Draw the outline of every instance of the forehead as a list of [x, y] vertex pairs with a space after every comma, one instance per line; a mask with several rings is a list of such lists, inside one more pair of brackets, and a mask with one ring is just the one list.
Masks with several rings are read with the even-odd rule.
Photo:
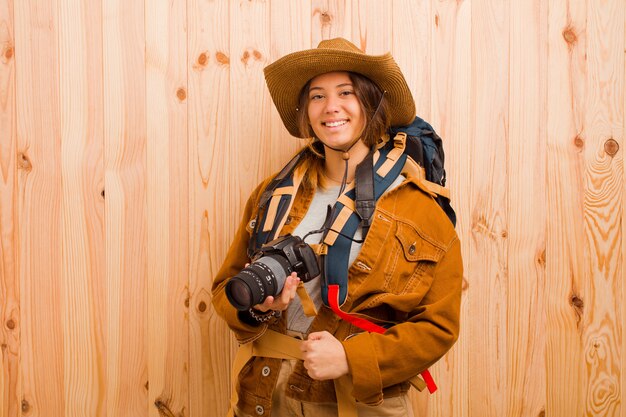
[[322, 74], [315, 77], [311, 79], [310, 88], [331, 88], [339, 85], [346, 84], [353, 84], [349, 76], [348, 72], [342, 71], [332, 72]]

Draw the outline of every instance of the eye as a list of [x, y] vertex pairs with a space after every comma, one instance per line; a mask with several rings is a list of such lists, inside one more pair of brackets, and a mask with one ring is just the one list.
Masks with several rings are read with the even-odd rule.
[[319, 94], [315, 94], [317, 95], [313, 95], [308, 99], [312, 101], [316, 100], [319, 100], [323, 98], [323, 95]]
[[346, 90], [341, 92], [340, 91], [340, 96], [346, 96], [354, 94], [354, 91], [350, 90]]

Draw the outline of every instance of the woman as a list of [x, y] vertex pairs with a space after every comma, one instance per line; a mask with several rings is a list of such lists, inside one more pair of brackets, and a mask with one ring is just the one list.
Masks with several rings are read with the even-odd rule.
[[[213, 303], [219, 315], [224, 318], [242, 346], [234, 367], [235, 388], [230, 411], [239, 416], [327, 416], [346, 415], [373, 416], [413, 416], [406, 394], [411, 379], [441, 358], [458, 338], [462, 272], [461, 247], [453, 227], [409, 161], [399, 157], [404, 145], [401, 137], [388, 138], [388, 127], [409, 125], [416, 115], [413, 99], [403, 75], [391, 55], [368, 56], [343, 38], [320, 42], [318, 48], [289, 54], [264, 69], [269, 92], [288, 131], [295, 137], [311, 138], [307, 148], [278, 177], [280, 184], [267, 178], [252, 194], [246, 206], [241, 225], [213, 285]], [[295, 272], [285, 277], [282, 292], [258, 300], [251, 308], [233, 308], [233, 285], [227, 283], [249, 265], [251, 252], [275, 237], [297, 235], [312, 247], [322, 263], [322, 277], [299, 277]], [[355, 205], [353, 187], [369, 181], [362, 173], [369, 160], [372, 165], [376, 200], [370, 220]], [[273, 192], [274, 210], [265, 189], [271, 184], [284, 192]]]

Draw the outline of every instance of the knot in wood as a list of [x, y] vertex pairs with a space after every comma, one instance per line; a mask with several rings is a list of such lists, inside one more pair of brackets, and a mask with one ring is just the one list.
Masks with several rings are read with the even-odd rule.
[[4, 56], [8, 62], [14, 55], [14, 48], [11, 46], [9, 46], [5, 48], [4, 52]]
[[185, 100], [187, 96], [186, 94], [186, 90], [182, 87], [178, 89], [176, 94], [178, 99], [181, 101], [183, 101]]
[[23, 413], [28, 413], [30, 409], [30, 406], [27, 400], [23, 399], [21, 403], [21, 409]]
[[566, 27], [562, 33], [564, 40], [570, 45], [574, 45], [577, 41], [577, 37], [575, 32], [572, 27]]
[[615, 155], [619, 150], [619, 143], [615, 140], [613, 138], [609, 138], [604, 144], [604, 149], [607, 154], [612, 157], [616, 156]]
[[216, 55], [216, 59], [218, 63], [224, 65], [228, 65], [230, 61], [227, 55], [222, 52], [217, 52]]
[[14, 330], [15, 328], [15, 322], [11, 319], [9, 319], [6, 323], [6, 327], [11, 330]]
[[584, 303], [583, 300], [576, 295], [572, 295], [570, 299], [570, 303], [576, 310], [581, 311], [582, 311], [584, 307]]
[[577, 135], [574, 139], [574, 144], [576, 148], [582, 149], [584, 146], [584, 139]]
[[202, 313], [204, 313], [206, 310], [207, 306], [205, 302], [203, 301], [201, 301], [198, 305], [198, 310]]
[[322, 12], [320, 16], [320, 21], [321, 19], [322, 24], [326, 25], [331, 23], [330, 22], [332, 21], [332, 17], [331, 16], [328, 12]]
[[32, 170], [32, 166], [31, 162], [28, 157], [25, 153], [20, 153], [18, 159], [18, 164], [19, 168], [23, 169], [28, 172]]
[[198, 64], [202, 66], [206, 66], [208, 59], [206, 53], [205, 54], [204, 52], [199, 55], [197, 60]]

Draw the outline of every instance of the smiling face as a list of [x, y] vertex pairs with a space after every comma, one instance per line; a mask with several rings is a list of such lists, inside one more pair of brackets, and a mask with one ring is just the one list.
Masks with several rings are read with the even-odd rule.
[[316, 136], [329, 148], [347, 150], [352, 144], [363, 132], [365, 121], [360, 102], [355, 94], [354, 86], [347, 72], [332, 72], [317, 76], [311, 80], [309, 87], [307, 112], [310, 124]]

